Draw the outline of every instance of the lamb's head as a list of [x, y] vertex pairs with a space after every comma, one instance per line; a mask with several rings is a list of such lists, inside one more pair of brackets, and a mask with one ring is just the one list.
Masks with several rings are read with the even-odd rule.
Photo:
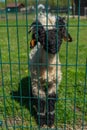
[[45, 18], [46, 20], [46, 16], [42, 17], [40, 17], [42, 18], [35, 21], [31, 24], [31, 29], [30, 27], [29, 33], [32, 32], [32, 39], [30, 43], [30, 48], [33, 48], [39, 41], [40, 43], [47, 52], [52, 54], [56, 54], [59, 50], [62, 43], [62, 41], [63, 39], [68, 42], [71, 42], [72, 40], [71, 36], [70, 35], [67, 30], [64, 18], [60, 17], [58, 17], [54, 19], [54, 18], [53, 16], [53, 20], [52, 22], [52, 17], [48, 16], [48, 21], [44, 20]]

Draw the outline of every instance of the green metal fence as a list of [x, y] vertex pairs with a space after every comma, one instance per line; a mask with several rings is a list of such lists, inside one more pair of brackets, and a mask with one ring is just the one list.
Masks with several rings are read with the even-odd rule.
[[[34, 115], [35, 114], [32, 108], [32, 105], [30, 93], [31, 89], [30, 80], [29, 60], [29, 56], [30, 50], [29, 45], [31, 37], [28, 33], [28, 31], [29, 27], [36, 15], [37, 18], [38, 16], [38, 4], [42, 1], [35, 0], [36, 5], [35, 10], [35, 12], [31, 13], [27, 13], [27, 10], [22, 14], [16, 11], [14, 14], [7, 13], [5, 10], [4, 18], [0, 17], [0, 130], [32, 130], [36, 129], [41, 130], [40, 126], [36, 123]], [[58, 9], [54, 14], [55, 15], [61, 15], [66, 16], [67, 25], [66, 25], [73, 39], [73, 42], [69, 44], [66, 41], [65, 45], [63, 41], [60, 53], [59, 54], [61, 63], [62, 71], [62, 80], [57, 93], [59, 95], [58, 96], [55, 107], [55, 129], [58, 130], [86, 130], [87, 128], [87, 35], [86, 37], [87, 31], [87, 19], [83, 16], [80, 15], [80, 9], [81, 1], [77, 0], [78, 2], [78, 14], [73, 17], [71, 13], [69, 8], [71, 3], [71, 0], [67, 0], [67, 5], [68, 3], [67, 9], [68, 9], [67, 13], [63, 14], [61, 14]], [[48, 0], [46, 0], [46, 13], [48, 16], [48, 8], [49, 4]], [[28, 5], [29, 0], [24, 0], [25, 4]], [[5, 1], [5, 6], [7, 5], [8, 1], [6, 0]], [[54, 0], [57, 1], [57, 7], [58, 5], [59, 0]], [[50, 128], [41, 128], [44, 129], [52, 129]], [[16, 3], [18, 2], [15, 0], [15, 4]]]

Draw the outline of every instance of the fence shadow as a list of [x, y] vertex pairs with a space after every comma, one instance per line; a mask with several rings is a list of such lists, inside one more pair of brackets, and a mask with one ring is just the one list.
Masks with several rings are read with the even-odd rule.
[[31, 78], [30, 77], [26, 77], [24, 78], [19, 82], [18, 86], [19, 86], [17, 91], [12, 91], [11, 94], [11, 98], [12, 96], [13, 100], [16, 100], [21, 106], [25, 106], [30, 112], [31, 116], [34, 116], [36, 119], [36, 114], [34, 113], [36, 113], [34, 108], [33, 107], [32, 93], [31, 88]]

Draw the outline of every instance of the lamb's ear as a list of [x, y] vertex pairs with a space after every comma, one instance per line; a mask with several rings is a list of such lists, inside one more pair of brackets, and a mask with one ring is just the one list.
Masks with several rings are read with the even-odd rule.
[[72, 42], [72, 38], [70, 34], [68, 32], [68, 34], [64, 36], [64, 40], [68, 42]]
[[34, 39], [33, 38], [30, 42], [30, 47], [31, 49], [35, 47], [36, 43], [36, 40]]

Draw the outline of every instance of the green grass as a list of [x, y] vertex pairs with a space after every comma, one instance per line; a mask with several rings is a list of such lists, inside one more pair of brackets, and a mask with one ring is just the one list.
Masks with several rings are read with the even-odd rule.
[[[27, 20], [25, 16], [18, 16], [18, 21], [16, 21], [16, 17], [9, 15], [8, 20], [8, 29], [6, 25], [7, 24], [5, 18], [4, 19], [0, 19], [0, 120], [4, 122], [1, 128], [3, 130], [17, 128], [15, 129], [19, 130], [23, 128], [23, 130], [28, 130], [33, 127], [37, 127], [34, 117], [32, 113], [31, 104], [30, 100], [28, 100], [28, 97], [30, 93], [29, 80], [28, 58], [29, 50], [30, 52], [29, 45], [30, 37], [27, 32], [27, 25], [31, 25], [30, 24], [33, 19], [33, 15], [28, 15]], [[58, 92], [58, 100], [55, 107], [56, 112], [56, 116], [55, 123], [57, 127], [64, 128], [72, 128], [76, 127], [81, 129], [83, 124], [87, 126], [87, 72], [86, 68], [87, 48], [87, 20], [83, 19], [80, 20], [80, 22], [79, 33], [78, 30], [78, 18], [72, 19], [72, 17], [69, 21], [69, 31], [73, 39], [72, 43], [68, 43], [63, 42], [60, 52], [60, 59], [62, 66], [62, 81], [59, 87]], [[77, 32], [79, 35], [78, 40], [77, 37]], [[17, 29], [17, 25], [18, 23], [18, 27]]]

